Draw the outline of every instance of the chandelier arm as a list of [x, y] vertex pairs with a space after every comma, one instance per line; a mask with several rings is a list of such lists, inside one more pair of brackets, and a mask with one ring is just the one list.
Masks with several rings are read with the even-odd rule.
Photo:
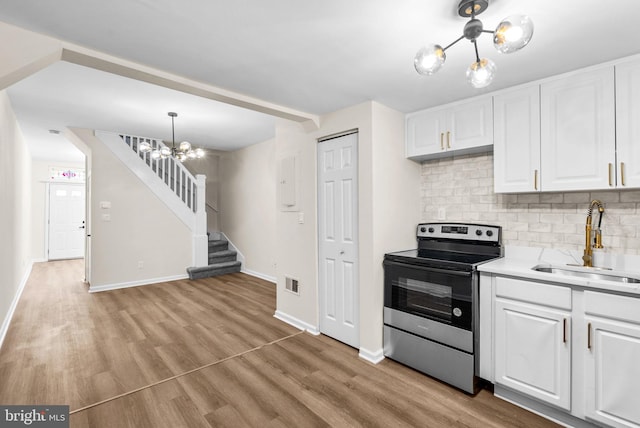
[[495, 31], [486, 30], [482, 30], [482, 34], [483, 33], [495, 34]]
[[476, 40], [474, 38], [473, 42], [476, 56], [476, 62], [479, 63], [480, 63], [480, 61], [478, 49]]
[[442, 49], [445, 51], [449, 48], [457, 43], [465, 37], [463, 34], [462, 36], [461, 36], [453, 42], [448, 45]]

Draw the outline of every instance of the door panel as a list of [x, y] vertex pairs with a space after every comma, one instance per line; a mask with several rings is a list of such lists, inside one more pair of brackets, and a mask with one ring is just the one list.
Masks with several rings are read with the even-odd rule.
[[588, 324], [590, 341], [586, 359], [586, 380], [585, 384], [587, 393], [586, 415], [590, 418], [614, 427], [640, 427], [640, 410], [637, 392], [640, 375], [640, 326], [626, 323], [596, 319], [588, 317]]
[[570, 388], [571, 384], [570, 316], [566, 313], [548, 308], [499, 299], [496, 299], [495, 308], [495, 382], [499, 383], [564, 409], [570, 410], [571, 402]]
[[354, 347], [359, 347], [359, 304], [357, 246], [357, 133], [323, 141], [318, 143], [318, 210], [319, 264], [320, 332]]
[[541, 169], [543, 173], [541, 187], [546, 191], [563, 190], [605, 189], [614, 186], [615, 177], [610, 169], [615, 168], [615, 102], [613, 69], [606, 68], [582, 73], [546, 82], [541, 85]]
[[617, 170], [618, 174], [617, 187], [622, 188], [640, 188], [640, 182], [640, 135], [640, 121], [636, 118], [640, 117], [640, 61], [636, 60], [632, 62], [616, 65], [616, 132]]
[[49, 250], [48, 259], [53, 260], [58, 259], [81, 258], [85, 255], [85, 189], [84, 184], [52, 183], [49, 189]]

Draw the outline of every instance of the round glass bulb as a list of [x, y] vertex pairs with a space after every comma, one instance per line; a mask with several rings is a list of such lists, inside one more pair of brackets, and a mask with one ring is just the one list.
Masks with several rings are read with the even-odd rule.
[[205, 155], [205, 153], [203, 149], [201, 148], [196, 148], [195, 151], [196, 158], [203, 158]]
[[189, 142], [185, 141], [184, 141], [180, 143], [179, 147], [180, 151], [187, 152], [191, 150], [191, 145]]
[[495, 75], [496, 69], [495, 63], [488, 59], [484, 58], [477, 62], [472, 63], [466, 73], [467, 80], [474, 88], [482, 88], [488, 86], [492, 81]]
[[431, 75], [437, 72], [442, 66], [446, 60], [446, 56], [444, 50], [440, 45], [430, 44], [425, 46], [418, 51], [414, 59], [414, 66], [417, 72], [422, 75]]
[[160, 157], [162, 156], [160, 151], [158, 150], [153, 150], [151, 153], [151, 158], [155, 160], [162, 158]]
[[190, 159], [194, 159], [196, 158], [196, 154], [195, 151], [191, 150], [190, 149], [187, 153], [186, 151], [186, 156]]
[[171, 149], [170, 149], [167, 147], [162, 147], [160, 150], [161, 157], [164, 158], [171, 156]]
[[138, 147], [138, 151], [144, 153], [148, 152], [152, 150], [152, 148], [151, 144], [147, 141], [144, 141], [140, 143]]
[[520, 15], [514, 15], [506, 18], [498, 25], [494, 33], [494, 45], [497, 50], [502, 53], [510, 53], [518, 51], [527, 45], [531, 39], [533, 34], [534, 28], [532, 20], [528, 16]]
[[187, 159], [187, 155], [183, 153], [179, 153], [177, 156], [177, 159], [181, 162], [183, 162]]

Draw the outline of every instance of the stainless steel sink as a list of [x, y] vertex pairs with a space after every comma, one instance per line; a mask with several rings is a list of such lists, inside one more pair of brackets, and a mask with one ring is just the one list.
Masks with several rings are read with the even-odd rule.
[[616, 274], [599, 271], [594, 268], [575, 269], [546, 265], [537, 265], [531, 269], [535, 271], [549, 273], [595, 280], [604, 280], [625, 283], [640, 283], [640, 279]]

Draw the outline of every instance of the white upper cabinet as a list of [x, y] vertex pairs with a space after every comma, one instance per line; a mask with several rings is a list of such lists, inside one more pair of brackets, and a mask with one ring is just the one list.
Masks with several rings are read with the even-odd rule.
[[494, 175], [495, 193], [533, 192], [540, 191], [540, 89], [539, 84], [504, 92], [494, 96]]
[[439, 153], [445, 150], [444, 133], [446, 128], [445, 119], [445, 112], [441, 110], [425, 110], [407, 115], [406, 124], [406, 155], [410, 158], [414, 158], [429, 154]]
[[640, 187], [640, 60], [636, 59], [629, 62], [622, 63], [615, 66], [616, 84], [616, 94], [617, 170], [617, 188], [631, 187], [636, 188]]
[[406, 118], [406, 153], [407, 157], [418, 161], [442, 157], [451, 156], [455, 153], [470, 153], [490, 150], [493, 143], [493, 118], [492, 97], [487, 96], [431, 109], [408, 114]]
[[612, 66], [576, 73], [541, 83], [541, 186], [544, 191], [557, 191], [606, 189], [615, 187], [615, 149], [615, 111], [614, 70]]

